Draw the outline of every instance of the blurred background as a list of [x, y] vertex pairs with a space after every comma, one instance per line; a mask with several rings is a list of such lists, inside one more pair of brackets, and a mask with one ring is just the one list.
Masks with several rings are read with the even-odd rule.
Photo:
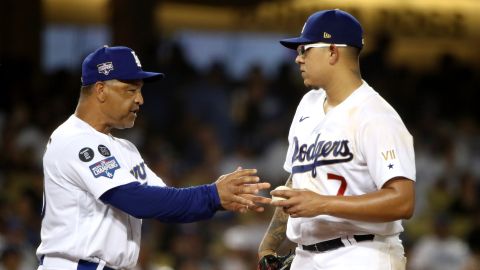
[[[50, 133], [74, 111], [80, 88], [81, 62], [88, 53], [104, 45], [127, 45], [135, 50], [145, 70], [160, 71], [167, 74], [166, 80], [144, 86], [145, 103], [134, 128], [114, 134], [135, 143], [149, 166], [169, 185], [179, 187], [208, 183], [239, 166], [258, 169], [261, 177], [275, 186], [283, 184], [288, 176], [282, 167], [286, 152], [288, 130], [298, 102], [306, 91], [294, 61], [295, 54], [278, 43], [279, 39], [298, 35], [307, 17], [320, 9], [341, 8], [355, 15], [364, 27], [366, 45], [361, 57], [362, 76], [398, 111], [415, 140], [417, 175], [416, 211], [413, 219], [403, 222], [406, 230], [402, 235], [411, 270], [480, 270], [480, 132], [479, 127], [480, 107], [476, 99], [480, 81], [480, 1], [474, 0], [383, 0], [343, 1], [313, 0], [144, 0], [140, 1], [118, 0], [0, 0], [0, 270], [36, 269], [35, 250], [39, 243], [43, 183], [42, 154]], [[255, 269], [257, 248], [274, 210], [269, 207], [264, 214], [235, 214], [220, 212], [210, 221], [179, 225], [145, 221], [139, 264], [135, 270], [232, 270]], [[280, 252], [287, 253], [292, 246], [287, 241]]]

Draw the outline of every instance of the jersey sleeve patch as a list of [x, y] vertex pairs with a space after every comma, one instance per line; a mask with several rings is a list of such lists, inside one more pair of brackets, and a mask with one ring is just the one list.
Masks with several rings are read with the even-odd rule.
[[109, 157], [111, 154], [110, 150], [104, 145], [100, 144], [99, 146], [98, 144], [98, 150], [100, 154], [106, 157]]
[[95, 163], [90, 166], [89, 167], [92, 173], [95, 178], [98, 178], [102, 176], [112, 179], [116, 170], [120, 168], [120, 166], [114, 156], [112, 156], [105, 159]]
[[94, 157], [94, 153], [92, 149], [88, 147], [85, 147], [80, 150], [78, 156], [79, 154], [79, 159], [84, 162], [88, 162], [92, 160]]

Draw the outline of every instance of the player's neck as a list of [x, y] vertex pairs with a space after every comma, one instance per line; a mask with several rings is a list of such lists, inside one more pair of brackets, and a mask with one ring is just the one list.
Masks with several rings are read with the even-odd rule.
[[98, 117], [98, 114], [92, 113], [92, 111], [86, 103], [80, 102], [79, 103], [76, 109], [74, 114], [80, 119], [82, 120], [98, 131], [105, 134], [110, 134], [111, 130], [109, 126], [102, 122], [100, 117]]
[[355, 76], [348, 79], [342, 79], [332, 80], [332, 82], [324, 88], [327, 97], [324, 106], [325, 112], [335, 107], [341, 103], [357, 89], [361, 86], [362, 80], [360, 76]]

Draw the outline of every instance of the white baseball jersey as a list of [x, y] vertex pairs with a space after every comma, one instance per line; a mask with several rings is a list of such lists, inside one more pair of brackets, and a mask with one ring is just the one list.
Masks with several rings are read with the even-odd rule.
[[108, 266], [123, 269], [129, 269], [135, 266], [139, 252], [142, 221], [102, 202], [98, 198], [105, 192], [115, 187], [136, 181], [140, 183], [159, 186], [165, 186], [164, 182], [150, 170], [144, 162], [135, 146], [128, 141], [105, 134], [99, 132], [82, 120], [73, 115], [52, 133], [43, 159], [44, 175], [44, 214], [41, 231], [41, 243], [37, 250], [37, 257], [42, 255], [69, 259], [75, 261], [81, 259], [94, 261], [98, 259], [105, 261]]
[[[283, 168], [292, 174], [293, 188], [308, 189], [323, 195], [339, 195], [346, 196], [367, 194], [378, 190], [389, 180], [399, 176], [415, 180], [415, 169], [413, 140], [396, 111], [376, 92], [365, 82], [348, 97], [348, 98], [325, 114], [323, 107], [326, 97], [325, 90], [312, 90], [304, 96], [298, 107], [289, 132], [289, 147]], [[297, 243], [307, 245], [349, 234], [364, 234], [391, 235], [400, 233], [403, 229], [400, 221], [377, 223], [357, 221], [325, 215], [321, 215], [311, 218], [288, 218], [287, 235], [290, 240]]]

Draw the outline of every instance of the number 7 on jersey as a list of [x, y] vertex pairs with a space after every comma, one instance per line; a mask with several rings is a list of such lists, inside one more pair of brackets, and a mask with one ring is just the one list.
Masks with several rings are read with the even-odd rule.
[[330, 173], [327, 173], [327, 179], [330, 180], [335, 180], [340, 181], [340, 186], [337, 192], [337, 196], [343, 196], [346, 190], [347, 184], [346, 179], [343, 177], [342, 176]]

